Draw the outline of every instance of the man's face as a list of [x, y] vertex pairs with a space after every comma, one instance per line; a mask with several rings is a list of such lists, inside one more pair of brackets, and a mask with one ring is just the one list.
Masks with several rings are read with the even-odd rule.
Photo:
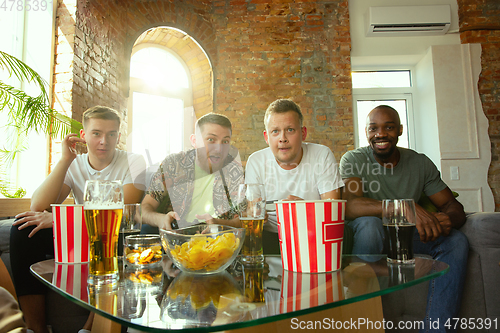
[[115, 149], [120, 137], [119, 130], [119, 123], [115, 120], [111, 120], [92, 118], [88, 119], [81, 134], [81, 136], [86, 142], [89, 154], [101, 162], [111, 162]]
[[402, 133], [402, 126], [399, 121], [397, 116], [392, 111], [384, 109], [376, 109], [371, 111], [367, 118], [367, 122], [365, 130], [369, 144], [373, 150], [375, 157], [376, 157], [382, 160], [386, 160], [394, 154], [399, 137]]
[[212, 173], [221, 169], [228, 154], [230, 146], [231, 135], [231, 131], [230, 129], [217, 124], [208, 123], [203, 125], [200, 129], [196, 129], [196, 136], [191, 135], [192, 144], [197, 150], [197, 158], [200, 166], [208, 172]]
[[307, 133], [306, 128], [301, 126], [298, 114], [292, 111], [281, 113], [273, 113], [269, 118], [264, 135], [265, 139], [274, 155], [275, 159], [282, 168], [287, 169], [293, 169], [299, 164], [302, 157], [302, 141], [305, 140]]

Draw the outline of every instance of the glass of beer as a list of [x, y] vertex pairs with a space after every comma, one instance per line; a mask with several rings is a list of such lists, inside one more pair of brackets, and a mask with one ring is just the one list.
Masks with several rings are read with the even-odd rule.
[[414, 264], [415, 261], [413, 251], [413, 241], [416, 225], [416, 213], [414, 199], [395, 199], [393, 200], [383, 200], [383, 205], [382, 220], [385, 232], [386, 243], [388, 250], [387, 261], [391, 263]]
[[124, 254], [124, 249], [125, 237], [133, 235], [137, 235], [141, 233], [142, 222], [141, 205], [137, 203], [133, 204], [125, 204], [123, 210], [123, 214], [121, 223], [120, 227], [118, 245], [118, 258], [122, 257]]
[[122, 218], [124, 202], [123, 188], [121, 181], [89, 180], [86, 183], [84, 195], [84, 215], [90, 242], [90, 251], [89, 274], [88, 282], [91, 284], [104, 284], [116, 282], [118, 279], [118, 265], [117, 254], [119, 230]]
[[239, 217], [243, 228], [245, 229], [245, 237], [241, 253], [241, 259], [243, 263], [252, 264], [262, 263], [264, 260], [262, 242], [262, 234], [266, 211], [266, 202], [265, 189], [263, 184], [242, 184], [239, 186], [238, 199]]
[[247, 302], [256, 303], [260, 303], [265, 302], [264, 289], [264, 263], [261, 264], [249, 266], [243, 268], [244, 272], [244, 292]]

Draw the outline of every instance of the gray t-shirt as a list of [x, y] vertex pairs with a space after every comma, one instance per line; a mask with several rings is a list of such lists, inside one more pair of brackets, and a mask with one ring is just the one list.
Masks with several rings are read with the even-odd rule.
[[[423, 191], [428, 196], [438, 193], [448, 186], [440, 179], [440, 174], [433, 162], [426, 156], [409, 149], [399, 147], [397, 148], [400, 152], [400, 160], [394, 168], [386, 168], [381, 165], [375, 160], [371, 146], [363, 147], [347, 152], [342, 158], [340, 164], [340, 172], [343, 179], [355, 177], [361, 179], [363, 188], [364, 196], [378, 200], [389, 199], [414, 199], [417, 203]], [[350, 189], [354, 191], [357, 189]]]

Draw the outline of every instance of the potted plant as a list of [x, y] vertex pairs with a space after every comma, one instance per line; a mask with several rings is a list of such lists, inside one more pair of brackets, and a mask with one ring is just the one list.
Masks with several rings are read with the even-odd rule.
[[0, 51], [0, 69], [6, 73], [8, 78], [14, 77], [21, 82], [33, 84], [40, 90], [39, 96], [32, 96], [0, 79], [0, 112], [7, 112], [7, 123], [0, 125], [3, 131], [9, 131], [8, 140], [0, 145], [0, 193], [7, 197], [22, 197], [26, 192], [22, 189], [14, 189], [5, 178], [8, 170], [19, 153], [27, 149], [27, 133], [32, 130], [47, 134], [52, 137], [58, 137], [62, 138], [70, 132], [78, 132], [81, 127], [81, 123], [56, 111], [50, 107], [50, 100], [47, 91], [48, 84], [39, 74], [19, 59], [4, 52]]

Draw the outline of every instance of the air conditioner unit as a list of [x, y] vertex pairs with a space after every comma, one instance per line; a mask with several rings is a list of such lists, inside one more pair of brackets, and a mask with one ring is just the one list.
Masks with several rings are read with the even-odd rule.
[[366, 36], [372, 37], [377, 36], [402, 36], [443, 35], [448, 31], [451, 21], [451, 10], [450, 5], [428, 5], [424, 6], [404, 6], [382, 7], [370, 7], [366, 15], [367, 28], [367, 32]]

